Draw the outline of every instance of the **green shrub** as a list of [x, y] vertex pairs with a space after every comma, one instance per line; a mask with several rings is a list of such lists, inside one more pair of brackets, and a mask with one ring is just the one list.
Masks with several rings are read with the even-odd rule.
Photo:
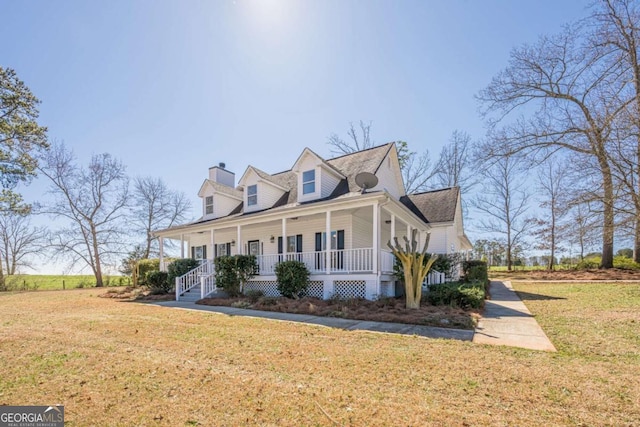
[[632, 260], [634, 259], [624, 256], [615, 256], [613, 262], [613, 264], [615, 268], [626, 269], [631, 270], [640, 269], [640, 264], [637, 263]]
[[577, 264], [576, 268], [579, 270], [592, 269], [598, 269], [601, 263], [601, 257], [592, 257], [590, 258], [586, 258], [582, 260]]
[[169, 282], [173, 285], [175, 284], [175, 279], [185, 274], [199, 266], [199, 261], [189, 258], [184, 259], [178, 259], [170, 263], [167, 268]]
[[146, 285], [146, 278], [148, 273], [152, 271], [159, 271], [159, 259], [142, 259], [137, 262], [136, 267], [132, 275], [133, 285], [136, 286], [142, 286]]
[[215, 266], [215, 277], [217, 286], [223, 288], [228, 295], [232, 297], [240, 296], [243, 292], [243, 287], [245, 283], [253, 277], [258, 268], [257, 264], [256, 257], [252, 255], [235, 255], [233, 256], [223, 256], [219, 257], [214, 260]]
[[485, 261], [475, 260], [469, 260], [463, 262], [463, 266], [464, 282], [473, 282], [478, 281], [482, 283], [485, 288], [489, 287], [489, 283], [487, 263]]
[[425, 297], [428, 302], [433, 305], [447, 305], [466, 309], [473, 308], [475, 309], [483, 307], [486, 294], [484, 282], [475, 281], [473, 282], [453, 282], [431, 285]]
[[167, 272], [155, 271], [149, 271], [146, 276], [146, 282], [152, 294], [159, 294], [168, 293], [172, 291], [174, 287], [173, 283], [169, 281], [169, 275]]
[[276, 265], [275, 271], [277, 279], [277, 287], [279, 292], [284, 296], [288, 298], [298, 298], [306, 292], [308, 285], [308, 281], [310, 273], [306, 266], [303, 262], [293, 260], [281, 262]]

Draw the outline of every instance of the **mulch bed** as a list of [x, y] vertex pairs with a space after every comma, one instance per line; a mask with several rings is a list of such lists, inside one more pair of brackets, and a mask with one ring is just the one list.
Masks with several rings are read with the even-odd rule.
[[145, 288], [139, 287], [128, 287], [122, 288], [111, 288], [105, 293], [98, 295], [99, 297], [135, 301], [170, 301], [175, 300], [175, 294], [151, 294], [150, 291]]
[[419, 309], [406, 309], [404, 298], [384, 298], [374, 301], [359, 299], [337, 300], [339, 299], [325, 300], [307, 297], [296, 300], [295, 299], [262, 297], [257, 298], [238, 297], [240, 298], [206, 298], [197, 302], [197, 304], [216, 306], [230, 306], [258, 310], [304, 314], [352, 319], [401, 323], [463, 329], [473, 329], [477, 323], [480, 315], [478, 310], [468, 311], [458, 308], [446, 306], [433, 306], [423, 301]]

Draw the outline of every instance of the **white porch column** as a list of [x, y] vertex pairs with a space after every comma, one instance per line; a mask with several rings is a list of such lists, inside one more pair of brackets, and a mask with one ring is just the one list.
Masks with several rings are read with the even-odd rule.
[[191, 241], [190, 237], [187, 237], [186, 242], [186, 249], [187, 255], [190, 259], [192, 255], [191, 248]]
[[282, 251], [283, 259], [285, 259], [286, 261], [287, 247], [287, 243], [286, 218], [282, 218]]
[[377, 202], [372, 205], [373, 210], [372, 229], [373, 235], [372, 268], [373, 272], [376, 273], [378, 272], [378, 263], [380, 244], [380, 238], [379, 209], [379, 205]]
[[326, 211], [326, 223], [325, 246], [325, 264], [326, 274], [330, 274], [331, 270], [330, 254], [331, 244], [331, 211]]
[[163, 254], [164, 248], [164, 241], [163, 237], [159, 237], [158, 241], [159, 243], [159, 260], [160, 270], [162, 271], [166, 271], [166, 269], [164, 265], [164, 252]]
[[236, 253], [239, 255], [243, 254], [242, 236], [241, 231], [241, 227], [239, 224], [237, 227], [237, 234], [236, 249]]
[[181, 250], [181, 258], [184, 259], [184, 234], [180, 234], [180, 238], [181, 246], [180, 244]]
[[392, 212], [391, 217], [391, 221], [390, 228], [391, 226], [390, 235], [390, 239], [393, 245], [395, 244], [394, 240], [396, 236], [395, 233], [395, 222], [396, 218], [394, 214]]
[[411, 243], [411, 229], [412, 229], [410, 225], [408, 224], [407, 223], [406, 230], [406, 236], [410, 243]]

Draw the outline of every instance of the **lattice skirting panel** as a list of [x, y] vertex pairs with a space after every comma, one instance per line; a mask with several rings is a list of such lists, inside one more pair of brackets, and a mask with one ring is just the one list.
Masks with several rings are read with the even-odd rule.
[[322, 299], [324, 298], [324, 282], [322, 281], [309, 281], [307, 291], [307, 296]]
[[333, 282], [334, 288], [334, 295], [338, 296], [338, 297], [347, 299], [350, 298], [366, 298], [366, 280], [338, 280]]
[[245, 285], [245, 292], [249, 290], [258, 290], [262, 292], [265, 296], [272, 297], [277, 297], [281, 296], [281, 295], [277, 288], [277, 281], [269, 281], [265, 280], [263, 281], [248, 281]]

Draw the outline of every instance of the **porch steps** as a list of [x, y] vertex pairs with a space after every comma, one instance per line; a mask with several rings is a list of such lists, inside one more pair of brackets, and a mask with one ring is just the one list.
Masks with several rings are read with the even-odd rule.
[[180, 301], [189, 302], [195, 302], [201, 299], [201, 285], [199, 284], [193, 287], [187, 291], [182, 295], [178, 296]]

